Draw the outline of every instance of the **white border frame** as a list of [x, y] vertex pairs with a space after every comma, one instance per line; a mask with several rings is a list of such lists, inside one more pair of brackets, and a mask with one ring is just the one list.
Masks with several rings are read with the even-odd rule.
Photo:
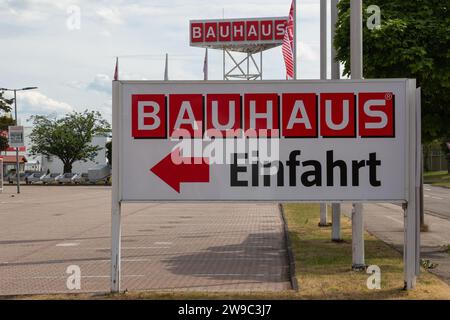
[[[405, 113], [406, 120], [405, 127], [405, 160], [410, 159], [409, 142], [410, 137], [409, 130], [410, 113], [415, 113], [410, 105], [411, 96], [413, 93], [415, 100], [415, 89], [411, 91], [410, 87], [415, 86], [415, 80], [413, 85], [408, 84], [412, 80], [404, 78], [395, 78], [390, 79], [367, 79], [321, 80], [291, 80], [298, 84], [309, 83], [326, 84], [332, 82], [346, 83], [350, 84], [355, 83], [391, 83], [405, 82], [405, 105], [409, 106]], [[122, 190], [122, 186], [118, 185], [118, 201], [125, 203], [157, 203], [163, 201], [179, 203], [207, 202], [212, 203], [238, 202], [243, 203], [322, 203], [324, 200], [302, 200], [296, 199], [274, 200], [204, 200], [191, 200], [187, 199], [181, 200], [175, 200], [159, 199], [155, 200], [141, 199], [135, 199], [131, 200], [123, 198]], [[149, 80], [122, 80], [118, 81], [114, 81], [117, 85], [118, 92], [113, 97], [113, 127], [117, 127], [122, 133], [122, 122], [120, 119], [123, 110], [122, 101], [122, 86], [125, 84], [162, 84], [167, 85], [167, 81]], [[326, 202], [343, 203], [389, 203], [402, 204], [408, 202], [409, 192], [408, 194], [410, 174], [409, 163], [405, 163], [405, 182], [404, 199], [380, 199], [376, 200], [364, 199], [343, 200], [339, 199], [327, 199]], [[244, 84], [263, 84], [261, 83], [285, 84], [286, 80], [248, 80]], [[114, 160], [114, 150], [113, 153], [113, 162], [123, 163], [122, 140], [122, 134], [118, 134], [118, 138], [120, 145], [114, 149], [121, 151], [116, 155], [118, 160]], [[205, 80], [177, 80], [175, 81], [169, 81], [173, 84], [188, 84], [205, 85]], [[112, 180], [121, 181], [123, 178], [123, 169], [119, 164], [118, 175], [119, 179], [114, 179], [114, 169], [112, 172]], [[213, 80], [207, 82], [210, 84], [230, 84], [230, 80]], [[117, 113], [118, 123], [114, 126], [114, 109]], [[117, 105], [114, 104], [114, 98], [116, 98]], [[115, 137], [113, 128], [113, 138]]]

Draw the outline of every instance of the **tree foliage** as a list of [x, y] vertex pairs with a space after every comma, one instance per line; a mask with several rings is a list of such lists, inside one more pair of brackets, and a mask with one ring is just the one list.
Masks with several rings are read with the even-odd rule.
[[112, 141], [108, 141], [105, 146], [106, 148], [106, 155], [108, 162], [108, 163], [111, 167], [112, 163]]
[[0, 91], [0, 111], [6, 112], [10, 112], [11, 110], [12, 103], [14, 102], [14, 99], [8, 99], [5, 97], [4, 96], [4, 91]]
[[9, 116], [5, 115], [4, 116], [0, 116], [0, 152], [5, 151], [9, 147], [7, 133], [9, 125], [10, 126], [11, 126], [15, 125], [15, 121]]
[[[366, 27], [365, 21], [371, 14], [366, 12], [367, 6], [372, 5], [373, 1], [363, 0], [363, 35], [364, 63], [363, 70], [365, 78], [417, 78], [417, 86], [422, 87], [422, 118], [423, 138], [426, 143], [435, 139], [450, 138], [450, 14], [449, 10], [450, 0], [419, 0], [415, 1], [393, 0], [379, 0], [375, 3], [381, 8], [381, 28], [371, 30]], [[341, 0], [339, 4], [339, 14], [334, 45], [337, 51], [337, 59], [344, 64], [344, 75], [350, 75], [350, 7], [349, 0]]]
[[2, 135], [0, 135], [0, 152], [7, 150], [7, 149], [9, 146], [8, 142], [8, 138]]
[[58, 157], [64, 163], [64, 173], [71, 172], [73, 163], [77, 161], [86, 161], [94, 159], [101, 147], [91, 145], [92, 137], [99, 134], [107, 134], [111, 130], [108, 122], [102, 118], [100, 112], [87, 110], [81, 113], [77, 112], [73, 112], [60, 119], [39, 115], [33, 116], [29, 119], [33, 122], [33, 129], [30, 135], [30, 139], [32, 146], [30, 150], [31, 154], [39, 154]]

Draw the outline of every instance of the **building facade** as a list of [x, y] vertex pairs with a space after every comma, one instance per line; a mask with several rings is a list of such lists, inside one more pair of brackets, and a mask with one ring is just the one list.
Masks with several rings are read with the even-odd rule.
[[[28, 171], [41, 171], [45, 172], [49, 171], [52, 173], [63, 173], [63, 164], [61, 160], [55, 156], [33, 155], [30, 153], [31, 145], [30, 135], [32, 131], [32, 127], [24, 127], [24, 147], [19, 148], [19, 167], [21, 172]], [[107, 164], [106, 150], [105, 146], [108, 140], [107, 136], [98, 135], [100, 136], [94, 136], [90, 145], [98, 146], [101, 148], [97, 153], [97, 155], [93, 161], [78, 161], [73, 164], [72, 171], [74, 173], [87, 173], [88, 169], [100, 164], [101, 165]], [[5, 175], [16, 168], [16, 152], [14, 148], [10, 148], [6, 151], [1, 153], [0, 157], [3, 159], [3, 171]]]
[[[93, 161], [78, 161], [73, 164], [72, 169], [72, 173], [87, 173], [89, 169], [97, 165], [103, 165], [107, 164], [106, 150], [107, 136], [94, 136], [91, 145], [98, 146], [102, 149], [97, 152], [97, 155]], [[41, 171], [46, 172], [50, 171], [52, 173], [63, 173], [63, 165], [62, 161], [58, 158], [54, 156], [41, 156]]]

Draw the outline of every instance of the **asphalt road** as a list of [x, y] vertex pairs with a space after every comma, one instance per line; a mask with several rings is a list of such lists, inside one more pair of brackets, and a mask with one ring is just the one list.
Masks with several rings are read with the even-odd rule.
[[450, 189], [440, 187], [436, 187], [428, 185], [424, 185], [424, 200], [425, 212], [429, 214], [435, 215], [446, 219], [450, 219]]

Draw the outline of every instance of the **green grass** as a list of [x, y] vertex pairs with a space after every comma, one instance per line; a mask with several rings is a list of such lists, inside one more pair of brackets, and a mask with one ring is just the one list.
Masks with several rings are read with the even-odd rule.
[[403, 291], [403, 259], [400, 253], [368, 233], [365, 234], [365, 256], [367, 265], [378, 265], [381, 270], [381, 290], [368, 290], [366, 283], [368, 274], [351, 270], [352, 257], [351, 238], [351, 221], [343, 216], [341, 223], [342, 236], [344, 241], [340, 243], [331, 242], [331, 228], [318, 228], [319, 216], [319, 204], [290, 204], [285, 206], [285, 210], [296, 263], [296, 276], [300, 287], [299, 298], [310, 299], [450, 299], [450, 287], [435, 276], [424, 270], [418, 280], [417, 289], [410, 291]]
[[433, 171], [431, 172], [425, 172], [424, 175], [424, 183], [428, 184], [450, 188], [450, 174], [448, 174], [448, 171]]

